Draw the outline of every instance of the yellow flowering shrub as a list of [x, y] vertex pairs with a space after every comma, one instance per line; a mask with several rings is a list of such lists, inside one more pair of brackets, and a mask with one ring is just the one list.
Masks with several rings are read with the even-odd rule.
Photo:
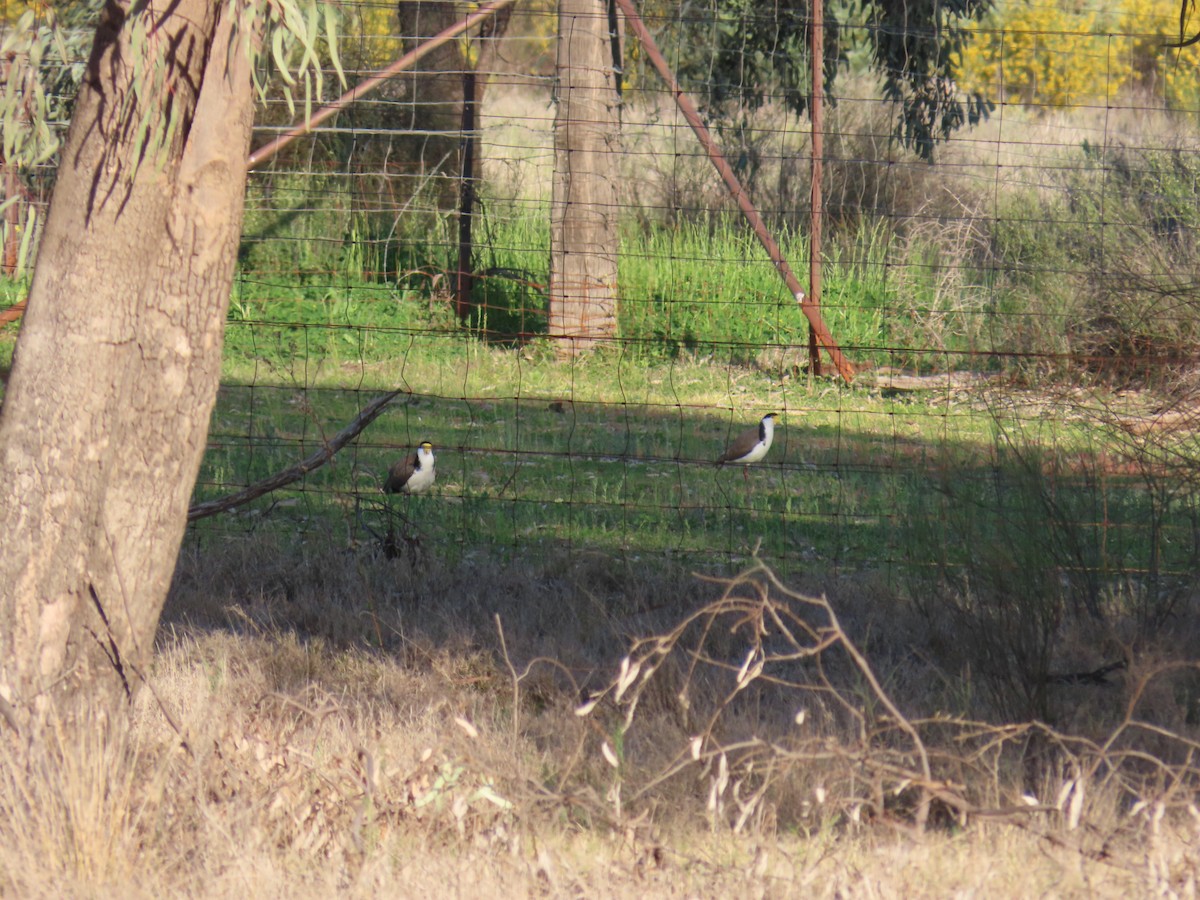
[[974, 27], [975, 37], [963, 50], [958, 61], [959, 81], [964, 91], [977, 92], [993, 100], [1055, 107], [1107, 102], [1130, 86], [1151, 89], [1173, 104], [1186, 103], [1197, 95], [1196, 85], [1200, 72], [1200, 58], [1194, 48], [1177, 53], [1162, 46], [1178, 34], [1178, 0], [1121, 0], [1109, 9], [1070, 0], [1000, 0], [989, 17]]
[[1128, 52], [1138, 83], [1162, 95], [1173, 108], [1198, 109], [1200, 102], [1200, 45], [1177, 50], [1164, 47], [1166, 43], [1179, 41], [1179, 0], [1122, 0], [1117, 28], [1128, 48]]
[[1018, 102], [1040, 106], [1067, 106], [1112, 98], [1128, 81], [1132, 73], [1113, 48], [1113, 40], [1107, 33], [1113, 24], [1092, 7], [1038, 0], [1001, 0], [990, 16], [974, 28], [975, 38], [962, 51], [959, 62], [960, 84], [966, 90], [979, 93], [996, 101]]

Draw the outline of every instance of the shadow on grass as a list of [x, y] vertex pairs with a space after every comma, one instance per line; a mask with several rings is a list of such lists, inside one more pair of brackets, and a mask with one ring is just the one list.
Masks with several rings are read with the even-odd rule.
[[[717, 467], [711, 462], [743, 422], [699, 408], [572, 402], [546, 397], [460, 399], [413, 394], [387, 412], [351, 447], [302, 482], [216, 521], [196, 525], [194, 539], [210, 533], [268, 530], [297, 535], [335, 531], [355, 540], [361, 519], [375, 515], [361, 501], [378, 498], [382, 475], [394, 461], [424, 439], [434, 442], [439, 480], [428, 495], [394, 501], [411, 504], [427, 543], [453, 555], [488, 547], [507, 555], [556, 546], [614, 554], [672, 554], [700, 565], [743, 561], [756, 545], [775, 564], [825, 570], [943, 565], [968, 560], [967, 531], [982, 541], [1002, 537], [1016, 509], [1043, 506], [1048, 526], [1077, 527], [1119, 559], [1137, 551], [1140, 526], [1157, 519], [1161, 528], [1192, 528], [1188, 518], [1156, 513], [1145, 480], [1085, 452], [1051, 447], [1008, 452], [994, 439], [945, 437], [933, 412], [921, 411], [923, 434], [901, 434], [895, 416], [787, 409], [773, 448], [764, 461], [749, 467]], [[206, 501], [268, 476], [299, 460], [352, 417], [374, 393], [227, 384], [222, 389], [195, 498]], [[955, 534], [945, 523], [970, 512], [971, 528]], [[975, 414], [987, 430], [987, 414]]]
[[[767, 460], [748, 468], [714, 466], [712, 458], [745, 423], [700, 407], [572, 402], [549, 396], [461, 399], [413, 394], [383, 415], [354, 446], [295, 486], [190, 528], [164, 623], [255, 634], [283, 632], [322, 646], [368, 648], [417, 667], [448, 652], [458, 660], [554, 661], [546, 689], [561, 702], [607, 680], [633, 638], [662, 633], [713, 599], [719, 588], [700, 576], [728, 577], [747, 567], [755, 550], [796, 589], [835, 601], [848, 635], [862, 646], [909, 711], [1056, 723], [1102, 713], [1110, 683], [1073, 680], [1072, 673], [1121, 672], [1134, 663], [1133, 646], [1174, 654], [1180, 636], [1196, 633], [1193, 608], [1200, 515], [1193, 500], [1128, 475], [1099, 449], [1089, 456], [1072, 437], [1043, 447], [982, 429], [907, 428], [917, 414], [934, 419], [934, 409], [874, 408], [787, 408]], [[210, 499], [292, 465], [348, 420], [377, 392], [228, 385], [222, 389], [196, 499]], [[434, 442], [438, 479], [425, 495], [384, 496], [379, 484], [390, 463], [424, 439]], [[781, 699], [748, 693], [738, 715], [786, 723]], [[706, 653], [736, 672], [745, 650], [714, 631]]]

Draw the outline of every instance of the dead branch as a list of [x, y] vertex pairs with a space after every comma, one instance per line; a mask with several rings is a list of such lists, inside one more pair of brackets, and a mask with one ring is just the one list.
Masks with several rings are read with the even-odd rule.
[[395, 390], [370, 402], [355, 419], [319, 450], [297, 464], [245, 488], [219, 499], [207, 501], [193, 505], [188, 512], [189, 522], [234, 509], [300, 479], [330, 461], [335, 454], [373, 422], [392, 400], [405, 391]]
[[[825, 598], [807, 596], [789, 589], [758, 559], [753, 567], [730, 579], [706, 578], [724, 586], [720, 597], [689, 613], [663, 632], [635, 640], [612, 680], [575, 710], [584, 718], [601, 708], [599, 736], [632, 734], [639, 726], [638, 703], [672, 704], [684, 736], [660, 765], [643, 777], [609, 759], [614, 784], [606, 798], [617, 814], [658, 795], [668, 781], [696, 780], [707, 786], [709, 818], [738, 832], [757, 816], [772, 816], [771, 805], [807, 781], [799, 815], [815, 814], [822, 807], [848, 828], [874, 823], [919, 834], [929, 828], [983, 820], [1015, 826], [1093, 859], [1103, 857], [1109, 842], [1137, 835], [1168, 811], [1196, 815], [1191, 800], [1200, 784], [1200, 740], [1137, 717], [1137, 709], [1151, 681], [1175, 671], [1200, 671], [1197, 662], [1164, 663], [1143, 675], [1134, 685], [1122, 720], [1106, 738], [1061, 732], [1041, 721], [1000, 725], [944, 715], [916, 718], [901, 709]], [[1056, 684], [1097, 684], [1128, 665], [1123, 659], [1090, 672], [1054, 676]], [[1100, 795], [1128, 805], [1129, 813], [1109, 823], [1087, 818]], [[781, 702], [794, 709], [792, 724], [768, 724], [759, 712]], [[1038, 746], [1042, 768], [1032, 778], [1026, 768], [1032, 744]], [[658, 750], [663, 736], [652, 737]]]

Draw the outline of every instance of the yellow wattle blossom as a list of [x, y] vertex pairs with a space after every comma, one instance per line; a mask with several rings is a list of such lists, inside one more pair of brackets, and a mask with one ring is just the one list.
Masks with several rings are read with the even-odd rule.
[[973, 27], [975, 38], [962, 52], [958, 61], [959, 83], [964, 90], [980, 93], [996, 101], [1015, 102], [1045, 107], [1060, 107], [1109, 102], [1127, 88], [1146, 88], [1175, 105], [1195, 96], [1197, 55], [1190, 50], [1177, 62], [1175, 53], [1162, 46], [1178, 34], [1178, 0], [1122, 0], [1111, 8], [1074, 2], [1039, 2], [1035, 0], [1002, 0], [988, 18]]

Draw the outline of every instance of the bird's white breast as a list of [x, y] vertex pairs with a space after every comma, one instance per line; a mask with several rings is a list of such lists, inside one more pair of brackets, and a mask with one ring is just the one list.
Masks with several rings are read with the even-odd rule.
[[432, 452], [424, 448], [419, 448], [418, 455], [419, 467], [413, 472], [403, 488], [406, 492], [412, 493], [423, 490], [431, 485], [435, 478], [435, 458]]
[[767, 453], [773, 440], [774, 418], [766, 418], [761, 422], [760, 438], [751, 451], [738, 461], [744, 463], [752, 463], [763, 459]]

